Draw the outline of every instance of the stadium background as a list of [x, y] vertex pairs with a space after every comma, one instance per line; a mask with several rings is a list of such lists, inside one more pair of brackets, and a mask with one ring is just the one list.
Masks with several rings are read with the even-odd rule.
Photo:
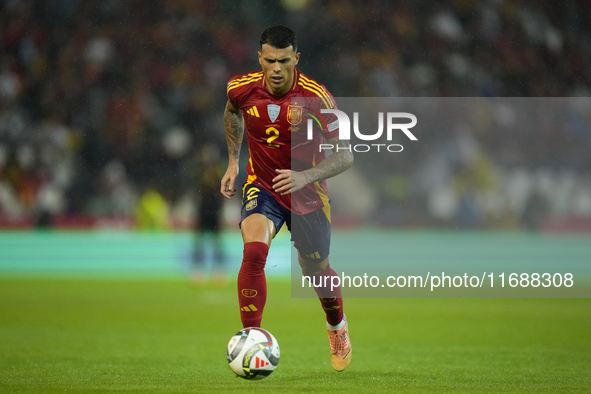
[[[225, 142], [220, 118], [226, 97], [223, 87], [232, 75], [259, 68], [256, 53], [261, 27], [273, 22], [289, 24], [298, 33], [302, 55], [301, 70], [325, 84], [336, 97], [378, 96], [507, 96], [542, 97], [589, 96], [591, 45], [589, 37], [589, 4], [575, 0], [563, 6], [554, 2], [504, 1], [456, 1], [437, 4], [426, 1], [362, 2], [242, 2], [164, 1], [159, 2], [63, 1], [3, 1], [0, 19], [2, 28], [0, 86], [0, 222], [3, 227], [30, 227], [41, 221], [61, 226], [95, 226], [103, 218], [132, 219], [140, 198], [150, 184], [165, 198], [175, 225], [183, 227], [193, 216], [193, 201], [200, 197], [194, 181], [199, 171], [194, 160], [205, 144], [215, 144], [224, 158]], [[476, 198], [454, 191], [463, 206], [454, 212], [433, 213], [425, 202], [437, 198], [437, 192], [421, 186], [442, 163], [437, 159], [449, 145], [459, 144], [452, 135], [419, 160], [409, 155], [399, 155], [397, 177], [385, 180], [391, 190], [372, 189], [382, 200], [393, 199], [405, 214], [392, 225], [535, 229], [568, 219], [570, 229], [591, 219], [590, 130], [546, 129], [532, 136], [492, 129], [478, 140], [484, 160], [491, 163], [496, 188], [509, 202], [495, 213], [504, 219], [493, 221]], [[467, 165], [451, 162], [451, 174], [445, 178], [452, 188]], [[236, 207], [228, 207], [227, 225], [236, 225]], [[347, 208], [334, 215], [346, 219]]]
[[[275, 24], [287, 24], [298, 34], [302, 57], [298, 68], [326, 86], [337, 97], [401, 96], [426, 97], [578, 97], [586, 107], [591, 85], [591, 3], [581, 0], [564, 2], [523, 0], [389, 1], [218, 1], [2, 0], [0, 6], [0, 273], [3, 284], [2, 301], [15, 301], [0, 317], [5, 327], [26, 305], [43, 304], [42, 298], [64, 293], [63, 306], [79, 293], [59, 288], [88, 285], [88, 279], [115, 273], [183, 277], [188, 272], [194, 241], [195, 204], [202, 198], [200, 187], [204, 154], [210, 153], [223, 173], [225, 149], [222, 118], [226, 83], [232, 75], [258, 69], [256, 50], [262, 28]], [[459, 160], [466, 143], [459, 134], [448, 133], [440, 145], [424, 146], [425, 157], [396, 156], [396, 170], [386, 179], [367, 179], [366, 197], [377, 203], [360, 215], [354, 201], [335, 201], [334, 233], [368, 227], [382, 237], [394, 231], [420, 244], [423, 239], [461, 251], [468, 229], [486, 239], [492, 233], [537, 240], [526, 247], [540, 251], [547, 239], [536, 234], [560, 234], [561, 239], [578, 244], [575, 250], [563, 249], [583, 259], [591, 254], [586, 240], [591, 230], [591, 129], [585, 116], [582, 124], [562, 129], [548, 127], [538, 132], [488, 129], [467, 142], [478, 153], [475, 160]], [[224, 244], [230, 277], [235, 275], [241, 256], [241, 240], [236, 228], [240, 204], [236, 199], [224, 205]], [[563, 326], [590, 327], [582, 312], [589, 304], [566, 305], [548, 303], [532, 308], [549, 319], [571, 311]], [[279, 234], [267, 274], [282, 279], [289, 272], [288, 236]], [[205, 290], [188, 289], [184, 296], [199, 292], [200, 300], [218, 298], [231, 315], [234, 302], [232, 285], [215, 289], [208, 285]], [[576, 331], [566, 348], [588, 349], [588, 334]], [[426, 310], [450, 310], [462, 321], [463, 307], [440, 303]], [[86, 274], [53, 284], [43, 274]], [[414, 306], [390, 305], [410, 321]], [[19, 363], [5, 357], [3, 377], [20, 380], [6, 371]], [[106, 287], [89, 300], [117, 299]], [[591, 365], [588, 357], [578, 355], [572, 370]], [[13, 346], [3, 342], [6, 354], [19, 354], [18, 339]], [[218, 319], [238, 327], [237, 315]], [[183, 280], [156, 288], [183, 287]], [[562, 376], [566, 388], [580, 387]], [[547, 374], [547, 370], [532, 368], [531, 373]], [[66, 319], [73, 312], [67, 308], [61, 313]], [[247, 151], [244, 143], [242, 163], [246, 163]], [[30, 296], [33, 304], [18, 303]], [[352, 170], [347, 176], [364, 176]], [[590, 376], [582, 374], [583, 387]], [[432, 320], [434, 326], [448, 320]], [[490, 195], [498, 203], [489, 205]]]

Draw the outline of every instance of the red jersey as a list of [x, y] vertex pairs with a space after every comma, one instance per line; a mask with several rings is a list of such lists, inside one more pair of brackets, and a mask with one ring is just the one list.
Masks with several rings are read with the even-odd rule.
[[307, 138], [307, 117], [318, 119], [322, 108], [333, 109], [337, 108], [332, 96], [324, 86], [307, 77], [295, 68], [294, 73], [294, 82], [290, 91], [281, 95], [274, 95], [266, 89], [262, 71], [235, 76], [228, 82], [227, 95], [231, 104], [242, 111], [245, 123], [247, 141], [249, 149], [249, 162], [247, 166], [247, 184], [255, 184], [267, 190], [284, 206], [299, 215], [310, 213], [328, 205], [328, 192], [325, 180], [309, 184], [297, 192], [287, 195], [282, 195], [273, 190], [273, 180], [278, 174], [275, 169], [290, 169], [296, 171], [303, 171], [313, 167], [325, 159], [325, 151], [319, 151], [319, 145], [324, 143], [323, 139], [338, 137], [337, 117], [332, 114], [322, 114], [324, 122], [319, 123], [333, 127], [315, 127], [312, 141]]

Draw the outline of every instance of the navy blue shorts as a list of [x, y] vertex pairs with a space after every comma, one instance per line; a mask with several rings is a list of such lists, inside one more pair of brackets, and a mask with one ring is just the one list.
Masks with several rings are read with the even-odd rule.
[[279, 203], [272, 194], [263, 188], [253, 184], [246, 184], [243, 189], [243, 193], [241, 213], [241, 222], [250, 215], [256, 213], [264, 215], [274, 223], [277, 234], [285, 223], [291, 233], [291, 238], [301, 257], [307, 261], [320, 263], [328, 257], [330, 250], [331, 224], [325, 210], [331, 211], [329, 206], [304, 215], [296, 215]]

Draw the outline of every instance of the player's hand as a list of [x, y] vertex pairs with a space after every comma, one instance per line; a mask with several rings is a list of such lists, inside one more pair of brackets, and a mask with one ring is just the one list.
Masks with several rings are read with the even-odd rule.
[[307, 184], [305, 177], [302, 173], [290, 170], [275, 169], [275, 170], [279, 175], [273, 179], [273, 187], [274, 191], [283, 195], [290, 194], [299, 190], [303, 188]]
[[223, 196], [227, 199], [229, 199], [236, 194], [235, 182], [238, 174], [238, 167], [231, 165], [229, 165], [227, 170], [221, 181], [221, 187], [220, 191]]

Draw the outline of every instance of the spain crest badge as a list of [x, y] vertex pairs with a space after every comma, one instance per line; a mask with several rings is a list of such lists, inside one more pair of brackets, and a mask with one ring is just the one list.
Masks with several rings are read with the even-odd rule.
[[296, 125], [300, 123], [302, 121], [303, 107], [301, 106], [289, 105], [288, 108], [287, 114], [287, 118], [288, 122], [292, 125]]

